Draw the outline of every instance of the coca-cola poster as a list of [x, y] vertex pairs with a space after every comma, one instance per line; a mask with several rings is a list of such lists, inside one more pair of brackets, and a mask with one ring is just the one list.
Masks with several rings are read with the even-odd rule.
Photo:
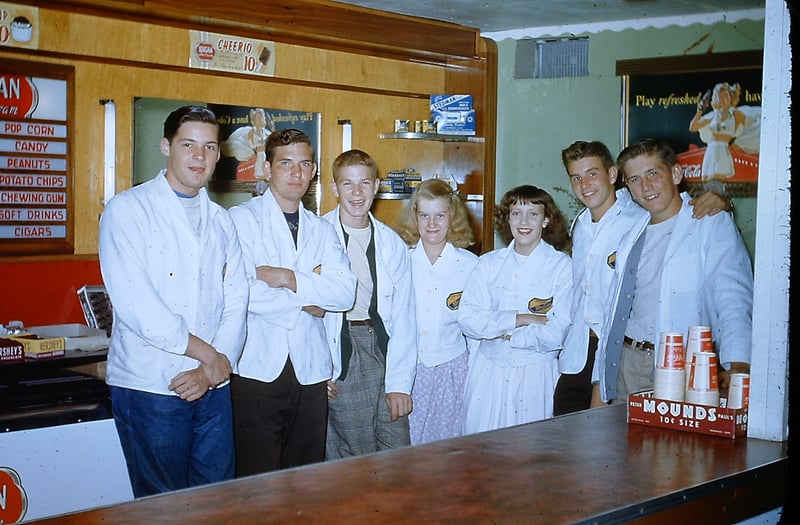
[[623, 107], [622, 143], [627, 145], [640, 138], [649, 137], [667, 140], [674, 148], [690, 193], [696, 194], [708, 189], [732, 197], [754, 197], [757, 190], [761, 120], [762, 56], [759, 52], [709, 53], [700, 55], [617, 61], [617, 74], [622, 77]]

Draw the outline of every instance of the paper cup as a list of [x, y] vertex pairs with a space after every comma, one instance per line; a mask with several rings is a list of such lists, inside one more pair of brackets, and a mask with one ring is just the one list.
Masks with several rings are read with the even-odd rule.
[[683, 339], [683, 334], [675, 332], [662, 332], [661, 334], [656, 361], [656, 367], [668, 369], [685, 369], [685, 359]]
[[688, 369], [692, 361], [693, 355], [698, 352], [714, 352], [714, 348], [711, 327], [707, 326], [690, 326], [687, 339], [685, 357], [687, 372], [685, 376], [686, 381], [685, 388], [688, 388], [688, 384], [690, 376]]
[[708, 352], [698, 352], [693, 355], [689, 373], [689, 385], [686, 391], [686, 401], [690, 403], [709, 406], [719, 406], [719, 398], [716, 354]]
[[661, 399], [675, 401], [684, 401], [685, 397], [685, 369], [681, 368], [673, 369], [656, 367], [654, 371], [654, 382], [653, 393], [656, 398]]
[[700, 352], [693, 355], [692, 361], [689, 372], [690, 373], [688, 390], [703, 391], [718, 391], [717, 364], [716, 354], [704, 352]]
[[741, 373], [735, 373], [730, 375], [730, 379], [727, 403], [727, 408], [736, 409], [746, 408], [749, 406], [750, 374]]
[[686, 394], [686, 402], [699, 405], [718, 407], [720, 400], [718, 390], [699, 391], [690, 389]]
[[714, 351], [711, 326], [691, 326], [689, 329], [686, 347], [687, 361], [689, 354], [698, 351], [705, 351], [712, 352]]

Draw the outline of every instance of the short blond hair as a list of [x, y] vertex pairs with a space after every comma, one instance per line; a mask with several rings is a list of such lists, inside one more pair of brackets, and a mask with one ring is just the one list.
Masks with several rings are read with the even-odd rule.
[[377, 179], [377, 167], [376, 163], [372, 157], [364, 151], [356, 149], [351, 149], [338, 155], [334, 161], [332, 167], [334, 183], [338, 181], [340, 172], [345, 167], [361, 165], [367, 167], [370, 171], [373, 179]]
[[474, 234], [469, 222], [467, 209], [456, 192], [451, 188], [450, 184], [438, 179], [430, 179], [422, 182], [415, 190], [408, 204], [402, 212], [397, 225], [396, 230], [409, 246], [414, 246], [420, 239], [417, 221], [417, 207], [420, 199], [443, 199], [447, 201], [450, 214], [449, 228], [445, 239], [455, 246], [461, 248], [466, 248], [474, 244]]

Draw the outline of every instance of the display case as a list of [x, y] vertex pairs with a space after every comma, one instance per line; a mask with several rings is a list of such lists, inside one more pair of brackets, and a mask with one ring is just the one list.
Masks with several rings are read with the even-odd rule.
[[106, 362], [107, 348], [93, 351], [66, 350], [64, 357], [51, 359], [31, 360], [15, 363], [0, 364], [0, 433], [112, 418], [109, 391], [102, 375], [96, 371]]

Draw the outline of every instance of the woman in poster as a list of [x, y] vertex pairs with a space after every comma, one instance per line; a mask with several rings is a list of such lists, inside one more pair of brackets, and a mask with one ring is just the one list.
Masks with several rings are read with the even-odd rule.
[[249, 113], [250, 126], [243, 126], [233, 131], [230, 135], [221, 145], [221, 153], [226, 156], [235, 158], [241, 162], [254, 161], [254, 177], [258, 180], [264, 179], [263, 166], [265, 159], [265, 145], [267, 137], [275, 129], [272, 120], [263, 108], [252, 108]]
[[[698, 103], [696, 114], [690, 123], [689, 129], [693, 132], [699, 132], [702, 140], [708, 144], [702, 163], [702, 173], [705, 189], [713, 191], [721, 195], [725, 195], [725, 181], [734, 176], [735, 171], [733, 159], [729, 147], [730, 143], [741, 134], [745, 127], [746, 119], [744, 112], [737, 108], [741, 92], [741, 88], [738, 83], [731, 85], [725, 82], [716, 84], [712, 93], [707, 92]], [[704, 111], [708, 108], [710, 98], [711, 111], [704, 115]]]

